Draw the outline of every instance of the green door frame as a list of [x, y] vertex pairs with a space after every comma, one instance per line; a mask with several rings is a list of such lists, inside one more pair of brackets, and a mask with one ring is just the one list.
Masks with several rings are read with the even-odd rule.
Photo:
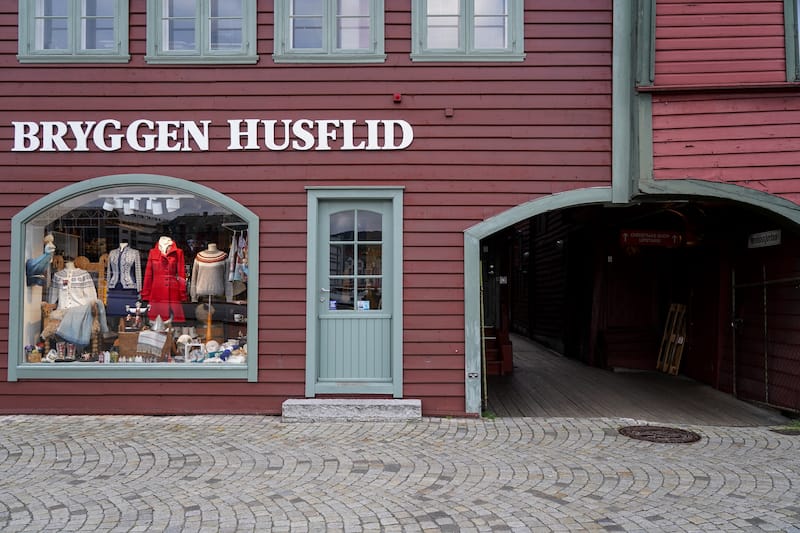
[[389, 385], [377, 384], [370, 390], [362, 393], [389, 394], [396, 398], [403, 398], [403, 346], [402, 342], [403, 326], [403, 293], [402, 289], [403, 269], [403, 187], [322, 187], [306, 186], [308, 203], [307, 221], [307, 257], [306, 300], [307, 304], [306, 319], [306, 376], [305, 393], [306, 397], [313, 397], [317, 395], [316, 385], [318, 369], [317, 311], [318, 307], [317, 278], [318, 267], [317, 252], [320, 239], [318, 232], [319, 219], [318, 215], [320, 202], [327, 200], [386, 200], [392, 202], [392, 251], [393, 263], [391, 277], [393, 292], [390, 312], [392, 316], [391, 335], [391, 358], [392, 380]]

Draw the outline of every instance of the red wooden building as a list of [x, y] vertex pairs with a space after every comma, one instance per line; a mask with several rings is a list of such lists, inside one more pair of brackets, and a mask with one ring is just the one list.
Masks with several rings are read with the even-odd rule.
[[[524, 334], [595, 366], [655, 369], [664, 353], [663, 332], [681, 305], [681, 373], [744, 397], [791, 409], [800, 409], [797, 274], [798, 177], [797, 2], [734, 2], [475, 0], [198, 2], [190, 9], [175, 0], [72, 1], [58, 5], [36, 2], [0, 6], [0, 107], [0, 210], [2, 218], [0, 336], [9, 348], [0, 353], [2, 413], [278, 413], [287, 397], [416, 398], [427, 415], [480, 413], [483, 338], [488, 326]], [[513, 371], [507, 358], [504, 365], [487, 361], [487, 372]]]

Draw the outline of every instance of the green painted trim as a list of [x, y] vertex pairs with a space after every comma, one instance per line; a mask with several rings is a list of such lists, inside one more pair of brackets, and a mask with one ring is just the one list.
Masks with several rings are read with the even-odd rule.
[[384, 0], [370, 0], [370, 38], [372, 45], [371, 49], [357, 50], [339, 50], [336, 46], [336, 0], [323, 0], [323, 47], [318, 50], [298, 50], [290, 48], [290, 15], [289, 0], [276, 0], [274, 4], [274, 45], [273, 62], [278, 63], [380, 63], [385, 62], [387, 56], [384, 52], [385, 44], [384, 13]]
[[256, 0], [242, 0], [243, 19], [242, 24], [242, 49], [238, 51], [227, 51], [211, 50], [209, 45], [208, 22], [210, 15], [208, 2], [198, 2], [198, 11], [195, 25], [196, 47], [194, 51], [181, 50], [177, 51], [171, 51], [163, 50], [164, 35], [162, 33], [161, 15], [164, 0], [147, 0], [146, 54], [144, 59], [149, 64], [253, 64], [257, 62], [259, 57], [257, 53], [257, 19]]
[[243, 55], [212, 56], [192, 55], [181, 56], [175, 55], [165, 56], [167, 55], [162, 55], [158, 56], [145, 56], [145, 62], [149, 64], [255, 64], [259, 61], [259, 56]]
[[[363, 383], [359, 384], [364, 388], [358, 393], [373, 393], [391, 394], [396, 398], [403, 397], [403, 263], [403, 186], [390, 187], [370, 186], [361, 187], [323, 186], [306, 186], [308, 207], [307, 217], [306, 328], [306, 378], [305, 393], [306, 397], [313, 397], [317, 394], [330, 392], [331, 385], [320, 386], [317, 382], [317, 368], [316, 311], [317, 297], [316, 288], [318, 229], [318, 213], [320, 200], [392, 200], [393, 248], [393, 278], [392, 333], [391, 347], [392, 353], [392, 383], [388, 385], [374, 383], [368, 387]], [[338, 385], [335, 390], [339, 393], [353, 392]]]
[[632, 149], [632, 137], [633, 63], [633, 12], [629, 0], [614, 0], [613, 19], [612, 87], [612, 193], [614, 203], [628, 203], [631, 197]]
[[632, 177], [634, 178], [632, 186], [633, 191], [640, 191], [640, 181], [652, 181], [653, 177], [653, 138], [652, 115], [652, 94], [641, 93], [636, 97], [635, 106], [637, 119], [636, 122], [636, 138], [638, 150], [636, 154], [637, 165], [633, 165], [636, 169], [638, 165], [638, 172]]
[[25, 56], [19, 54], [17, 58], [20, 63], [32, 64], [39, 63], [128, 63], [130, 60], [130, 55], [82, 55], [48, 55], [39, 53]]
[[91, 50], [83, 51], [80, 47], [80, 2], [76, 0], [69, 0], [69, 8], [67, 26], [70, 45], [68, 49], [47, 51], [35, 49], [35, 3], [30, 0], [19, 0], [18, 6], [18, 53], [17, 58], [20, 63], [124, 63], [129, 62], [130, 56], [128, 52], [129, 42], [129, 0], [113, 0], [115, 4], [114, 27], [115, 31], [116, 49], [107, 51], [99, 50]]
[[785, 62], [787, 81], [792, 82], [800, 80], [800, 30], [798, 30], [798, 20], [800, 17], [800, 0], [784, 0], [785, 51], [786, 62]]
[[386, 54], [380, 54], [364, 53], [365, 54], [347, 53], [314, 54], [304, 53], [288, 52], [281, 55], [273, 54], [273, 61], [276, 63], [384, 63], [387, 56]]
[[414, 62], [438, 61], [461, 62], [508, 62], [523, 61], [526, 56], [524, 48], [524, 0], [509, 0], [508, 13], [508, 27], [511, 43], [507, 49], [501, 50], [492, 49], [486, 50], [474, 48], [474, 0], [459, 0], [459, 41], [462, 45], [456, 49], [431, 49], [427, 47], [426, 36], [426, 26], [427, 0], [412, 0], [412, 49], [410, 57]]
[[[25, 283], [25, 226], [39, 214], [61, 203], [85, 194], [115, 187], [130, 186], [157, 186], [177, 189], [203, 197], [228, 209], [248, 224], [248, 235], [251, 242], [259, 243], [259, 219], [253, 212], [222, 194], [205, 186], [173, 177], [145, 174], [122, 174], [89, 179], [74, 183], [35, 201], [14, 216], [11, 222], [11, 288], [9, 298], [9, 347], [8, 380], [29, 379], [180, 379], [212, 378], [217, 379], [246, 379], [251, 382], [258, 382], [258, 320], [248, 320], [247, 331], [249, 354], [245, 367], [221, 367], [205, 368], [201, 365], [143, 365], [128, 364], [102, 365], [84, 366], [36, 364], [22, 364], [23, 342], [21, 336], [23, 327], [21, 310]], [[253, 283], [248, 283], [248, 302], [247, 312], [249, 317], [258, 317], [259, 246], [253, 246], [248, 251], [250, 267], [249, 276]]]
[[512, 208], [465, 230], [464, 235], [464, 266], [465, 336], [465, 409], [467, 413], [479, 414], [481, 409], [481, 356], [480, 307], [480, 240], [514, 224], [543, 213], [573, 206], [596, 204], [610, 204], [612, 200], [612, 190], [608, 187], [597, 187], [563, 192], [543, 197]]
[[681, 179], [677, 180], [642, 180], [641, 185], [641, 192], [650, 195], [688, 196], [699, 197], [722, 198], [759, 207], [777, 214], [796, 224], [800, 224], [800, 206], [790, 201], [769, 193], [763, 192], [732, 184], [690, 179]]
[[655, 72], [655, 0], [637, 0], [637, 18], [635, 31], [636, 39], [635, 56], [636, 54], [636, 78], [635, 83], [639, 86], [652, 86], [654, 82]]
[[415, 62], [520, 62], [525, 60], [526, 54], [503, 54], [488, 52], [473, 52], [468, 54], [463, 52], [459, 53], [444, 53], [438, 52], [434, 53], [423, 52], [419, 53], [411, 53], [410, 58]]

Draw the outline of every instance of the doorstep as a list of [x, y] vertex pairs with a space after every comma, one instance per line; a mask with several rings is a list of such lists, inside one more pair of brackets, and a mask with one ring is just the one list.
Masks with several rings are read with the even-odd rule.
[[380, 422], [399, 422], [416, 421], [421, 419], [421, 400], [415, 399], [288, 399], [282, 403], [282, 421], [287, 422], [348, 422], [357, 421]]

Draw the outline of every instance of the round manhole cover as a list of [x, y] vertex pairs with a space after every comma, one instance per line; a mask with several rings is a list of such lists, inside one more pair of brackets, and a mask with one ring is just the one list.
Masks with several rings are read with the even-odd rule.
[[627, 426], [619, 429], [619, 433], [623, 435], [634, 439], [659, 443], [691, 443], [700, 440], [700, 435], [691, 431], [676, 428], [657, 426]]

